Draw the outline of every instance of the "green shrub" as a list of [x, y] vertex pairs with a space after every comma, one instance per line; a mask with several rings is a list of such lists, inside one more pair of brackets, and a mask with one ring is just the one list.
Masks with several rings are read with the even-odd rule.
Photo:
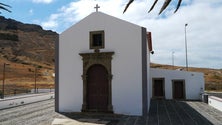
[[41, 64], [40, 66], [39, 64], [37, 68], [42, 68]]

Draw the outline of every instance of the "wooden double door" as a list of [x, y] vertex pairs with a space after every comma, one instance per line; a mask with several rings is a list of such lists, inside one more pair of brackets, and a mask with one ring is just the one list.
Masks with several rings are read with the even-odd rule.
[[[172, 89], [173, 99], [186, 99], [185, 86], [185, 80], [172, 80]], [[154, 78], [153, 81], [153, 98], [157, 98], [160, 99], [165, 98], [165, 82], [164, 78]]]
[[154, 78], [153, 81], [153, 98], [165, 98], [165, 92], [164, 89], [165, 91], [164, 79], [165, 78]]
[[105, 67], [101, 65], [97, 64], [90, 67], [87, 72], [87, 110], [89, 111], [102, 112], [106, 112], [108, 109], [109, 90], [109, 89], [108, 73]]
[[173, 80], [172, 84], [173, 90], [173, 98], [176, 99], [185, 99], [186, 98], [185, 95], [185, 84], [184, 80]]

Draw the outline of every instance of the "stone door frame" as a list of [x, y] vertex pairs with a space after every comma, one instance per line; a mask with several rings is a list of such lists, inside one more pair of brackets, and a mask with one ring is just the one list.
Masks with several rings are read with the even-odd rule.
[[87, 72], [90, 67], [96, 64], [99, 64], [105, 67], [108, 73], [108, 77], [107, 75], [108, 81], [108, 92], [109, 90], [108, 99], [108, 103], [107, 112], [113, 112], [112, 99], [112, 75], [113, 77], [111, 70], [112, 69], [111, 66], [112, 55], [114, 55], [114, 52], [103, 52], [95, 51], [95, 53], [82, 53], [78, 54], [82, 57], [83, 63], [83, 72], [82, 76], [83, 82], [83, 97], [82, 112], [88, 112], [87, 95]]

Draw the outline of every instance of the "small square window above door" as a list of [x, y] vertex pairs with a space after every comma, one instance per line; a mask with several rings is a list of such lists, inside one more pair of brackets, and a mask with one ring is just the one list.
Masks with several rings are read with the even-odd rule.
[[91, 31], [90, 34], [90, 49], [100, 49], [104, 48], [104, 31]]

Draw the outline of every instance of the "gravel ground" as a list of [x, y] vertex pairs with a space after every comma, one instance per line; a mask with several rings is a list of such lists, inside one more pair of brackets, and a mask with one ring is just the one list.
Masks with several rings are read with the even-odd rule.
[[0, 110], [0, 125], [51, 125], [54, 119], [71, 119], [75, 120], [80, 123], [77, 125], [84, 125], [88, 124], [93, 125], [100, 125], [105, 122], [105, 124], [110, 125], [116, 125], [119, 121], [121, 118], [125, 118], [124, 116], [111, 114], [105, 114], [85, 113], [78, 113], [60, 114], [55, 112], [54, 109], [54, 99], [50, 99], [52, 100], [48, 100], [34, 103], [20, 106], [12, 108]]
[[54, 112], [54, 99], [53, 99], [51, 100], [50, 100], [39, 102], [21, 106], [16, 107], [8, 109], [2, 110], [0, 110], [0, 125], [50, 125], [52, 122], [54, 118], [66, 118], [66, 117], [58, 113]]

